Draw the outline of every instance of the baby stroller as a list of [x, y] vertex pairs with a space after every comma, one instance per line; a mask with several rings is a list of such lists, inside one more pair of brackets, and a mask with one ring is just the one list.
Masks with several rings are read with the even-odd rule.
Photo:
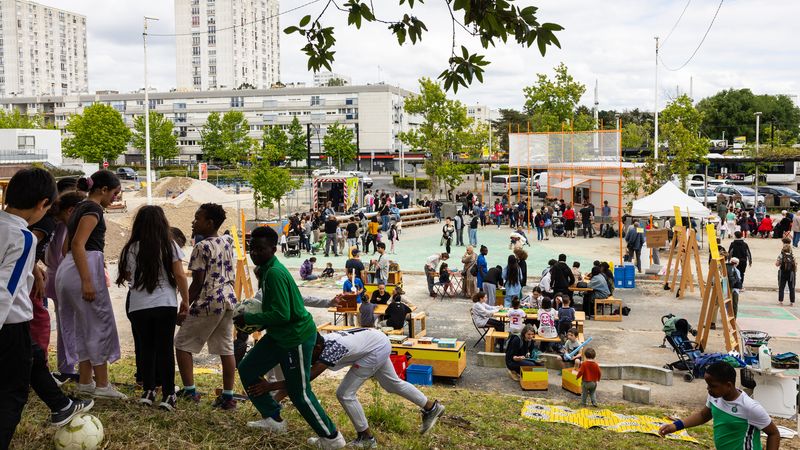
[[301, 257], [300, 238], [301, 237], [294, 235], [288, 237], [287, 244], [287, 250], [285, 256], [289, 257], [294, 256]]
[[563, 236], [565, 233], [565, 229], [564, 222], [558, 218], [554, 218], [553, 220], [552, 231], [553, 236]]
[[[697, 332], [691, 326], [687, 320], [676, 316], [671, 313], [662, 317], [661, 319], [665, 336], [664, 341], [668, 342], [680, 359], [663, 366], [665, 369], [672, 370], [686, 371], [683, 377], [684, 381], [691, 382], [695, 377], [695, 360], [703, 353], [703, 347], [688, 338], [690, 332], [694, 337]], [[663, 343], [661, 347], [666, 347]]]

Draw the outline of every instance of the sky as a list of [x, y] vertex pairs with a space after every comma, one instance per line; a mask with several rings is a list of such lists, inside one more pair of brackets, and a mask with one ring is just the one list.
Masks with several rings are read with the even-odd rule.
[[[534, 84], [537, 73], [553, 74], [553, 67], [564, 61], [574, 78], [588, 87], [580, 104], [592, 106], [595, 81], [599, 84], [600, 109], [642, 109], [652, 111], [655, 100], [655, 36], [669, 37], [661, 48], [658, 97], [660, 107], [679, 93], [692, 93], [697, 100], [727, 88], [749, 88], [756, 93], [800, 95], [800, 34], [795, 23], [800, 15], [800, 2], [793, 0], [772, 0], [768, 2], [725, 0], [711, 29], [695, 57], [681, 70], [670, 72], [688, 60], [706, 31], [720, 2], [716, 0], [614, 0], [602, 1], [575, 0], [517, 1], [517, 5], [538, 7], [539, 22], [555, 22], [566, 28], [557, 34], [562, 48], [549, 47], [545, 58], [535, 49], [508, 43], [484, 51], [476, 39], [456, 29], [457, 42], [474, 52], [483, 53], [491, 62], [484, 75], [484, 82], [460, 89], [454, 97], [468, 104], [484, 104], [494, 108], [521, 108], [524, 104], [523, 87]], [[419, 77], [436, 77], [445, 68], [450, 55], [452, 28], [444, 2], [431, 0], [415, 8], [415, 14], [426, 23], [429, 31], [417, 45], [400, 46], [383, 24], [366, 24], [359, 30], [346, 26], [346, 15], [330, 8], [324, 17], [324, 25], [335, 26], [337, 40], [334, 71], [351, 77], [354, 84], [383, 82], [415, 91]], [[42, 3], [87, 16], [90, 91], [103, 90], [133, 91], [143, 86], [142, 16], [147, 15], [161, 19], [150, 26], [150, 33], [173, 33], [175, 12], [172, 0], [38, 0]], [[153, 36], [148, 39], [149, 84], [162, 92], [175, 86], [175, 38]], [[311, 82], [313, 74], [306, 70], [306, 59], [300, 48], [306, 43], [297, 35], [281, 35], [281, 82]], [[327, 0], [322, 0], [280, 17], [280, 29], [296, 24], [304, 14], [318, 15]], [[375, 2], [378, 18], [393, 19], [404, 13], [394, 0]], [[283, 0], [280, 11], [289, 10], [310, 0]]]

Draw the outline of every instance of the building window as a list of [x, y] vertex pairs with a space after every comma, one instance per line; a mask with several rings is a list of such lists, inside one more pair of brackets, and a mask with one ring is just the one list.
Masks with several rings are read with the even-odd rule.
[[231, 107], [243, 107], [244, 105], [244, 97], [231, 97], [230, 104]]
[[216, 41], [216, 36], [212, 34], [209, 34], [208, 37], [208, 44], [211, 45], [215, 45]]
[[197, 76], [193, 77], [193, 85], [198, 86], [202, 85], [201, 84], [201, 77]]
[[345, 100], [345, 104], [348, 105], [353, 105], [357, 104], [357, 100], [354, 98], [348, 98]]
[[313, 106], [318, 106], [322, 103], [321, 102], [320, 96], [318, 96], [314, 95], [316, 96], [311, 96], [310, 105]]
[[175, 116], [175, 122], [178, 123], [185, 123], [187, 119], [187, 113], [176, 113]]
[[174, 103], [173, 105], [176, 110], [186, 109], [186, 103]]
[[194, 27], [198, 27], [200, 24], [200, 20], [199, 16], [192, 16], [192, 26]]
[[18, 150], [35, 150], [35, 136], [18, 136]]
[[195, 46], [199, 46], [200, 44], [200, 37], [198, 36], [193, 36], [192, 41], [192, 45]]
[[192, 51], [193, 56], [200, 56], [201, 52], [200, 49], [201, 51], [200, 47], [194, 47], [193, 46]]

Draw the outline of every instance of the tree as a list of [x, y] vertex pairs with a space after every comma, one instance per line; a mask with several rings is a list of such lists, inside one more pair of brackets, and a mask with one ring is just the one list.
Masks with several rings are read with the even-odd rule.
[[296, 115], [294, 116], [292, 121], [289, 126], [288, 130], [288, 145], [286, 155], [290, 161], [296, 162], [307, 158], [307, 154], [306, 137], [303, 129]]
[[[549, 45], [561, 46], [554, 33], [563, 29], [560, 25], [552, 23], [540, 23], [537, 13], [538, 8], [533, 6], [521, 8], [515, 5], [514, 0], [495, 1], [483, 0], [468, 1], [462, 0], [444, 0], [451, 19], [446, 28], [452, 27], [451, 51], [448, 61], [448, 66], [439, 76], [446, 90], [452, 88], [455, 93], [460, 85], [466, 87], [475, 80], [483, 82], [484, 67], [490, 63], [481, 54], [471, 53], [465, 46], [457, 44], [456, 30], [465, 32], [472, 37], [477, 37], [482, 47], [487, 49], [499, 42], [506, 43], [510, 38], [523, 47], [531, 47], [535, 42], [540, 53], [544, 56]], [[397, 0], [399, 8], [404, 10], [402, 18], [387, 20], [378, 17], [371, 1], [359, 0], [347, 0], [340, 5], [332, 0], [327, 0], [321, 7], [321, 11], [313, 21], [311, 15], [304, 16], [297, 25], [284, 28], [284, 34], [296, 33], [306, 38], [308, 43], [301, 49], [308, 57], [308, 69], [318, 71], [324, 67], [329, 71], [334, 60], [334, 45], [336, 41], [333, 27], [322, 27], [323, 17], [329, 11], [340, 11], [348, 14], [348, 26], [354, 26], [359, 30], [364, 22], [377, 22], [386, 25], [401, 46], [409, 39], [413, 45], [421, 40], [424, 33], [428, 31], [427, 25], [414, 14], [414, 8], [424, 2], [420, 0]]]
[[659, 156], [672, 173], [678, 175], [681, 182], [681, 187], [685, 190], [689, 172], [695, 163], [705, 163], [709, 148], [709, 139], [700, 136], [700, 130], [703, 114], [694, 107], [690, 98], [684, 94], [668, 104], [660, 114], [660, 131], [664, 141], [668, 143], [668, 149], [659, 152]]
[[71, 135], [63, 140], [64, 154], [69, 157], [80, 158], [87, 162], [114, 161], [125, 152], [131, 133], [129, 129], [125, 124], [120, 113], [108, 104], [96, 103], [85, 108], [82, 114], [71, 115], [65, 130]]
[[586, 89], [585, 85], [575, 81], [564, 64], [560, 63], [555, 69], [555, 78], [551, 80], [546, 74], [537, 74], [537, 81], [534, 85], [523, 88], [525, 99], [525, 112], [535, 120], [535, 131], [552, 131], [559, 130], [562, 125], [568, 122], [573, 125], [573, 130], [582, 131], [594, 128], [594, 120], [584, 112], [576, 113], [576, 107]]
[[638, 149], [649, 148], [650, 143], [650, 139], [653, 133], [653, 128], [651, 123], [647, 122], [640, 124], [631, 121], [630, 123], [624, 124], [621, 133], [622, 145], [622, 149], [633, 150]]
[[[722, 137], [723, 131], [727, 140], [737, 136], [745, 136], [748, 142], [755, 142], [755, 112], [762, 112], [762, 124], [773, 123], [776, 130], [788, 130], [790, 134], [796, 136], [800, 131], [800, 108], [796, 107], [791, 99], [785, 95], [755, 95], [748, 89], [728, 89], [701, 100], [697, 105], [697, 109], [704, 114], [701, 130], [706, 136], [717, 139]], [[762, 134], [761, 141], [764, 142], [766, 136], [770, 136], [766, 127], [762, 126]]]
[[451, 192], [462, 183], [465, 171], [465, 167], [450, 160], [446, 160], [436, 168], [436, 177], [442, 182], [448, 186], [447, 194], [447, 198], [451, 199]]
[[[288, 139], [285, 133], [280, 126], [274, 125], [273, 126], [265, 127], [263, 131], [261, 148], [266, 151], [270, 146], [281, 153], [279, 154], [285, 157], [288, 146]], [[277, 164], [284, 161], [283, 159], [274, 162]]]
[[340, 125], [338, 121], [327, 128], [323, 141], [325, 155], [338, 165], [340, 171], [342, 168], [342, 164], [354, 160], [357, 155], [357, 148], [354, 142], [354, 132], [348, 128]]
[[[470, 159], [481, 159], [485, 151], [489, 151], [489, 125], [485, 123], [478, 123], [464, 131], [461, 136], [463, 153], [466, 153]], [[496, 139], [491, 142], [492, 146], [492, 153], [495, 153], [498, 149], [497, 141]]]
[[512, 133], [518, 130], [526, 130], [531, 117], [524, 113], [514, 109], [501, 109], [499, 111], [501, 118], [493, 122], [494, 132], [494, 140], [498, 140], [500, 149], [509, 149], [509, 142], [508, 137], [509, 129]]
[[430, 185], [432, 193], [437, 191], [442, 172], [439, 168], [447, 161], [452, 161], [454, 156], [462, 152], [464, 133], [468, 131], [473, 122], [467, 115], [467, 108], [459, 101], [448, 99], [442, 87], [436, 82], [427, 78], [420, 78], [420, 94], [409, 97], [405, 102], [404, 109], [406, 113], [419, 115], [424, 120], [417, 128], [398, 134], [399, 139], [414, 150], [426, 153], [425, 171], [431, 181]]
[[[179, 149], [177, 145], [177, 139], [173, 132], [173, 123], [162, 114], [154, 111], [150, 111], [149, 129], [150, 135], [150, 145], [151, 157], [159, 161], [176, 157], [179, 153]], [[133, 147], [139, 149], [144, 155], [145, 151], [145, 128], [144, 115], [136, 116], [134, 120], [134, 128], [131, 137], [131, 143]]]
[[333, 87], [344, 86], [347, 84], [345, 80], [341, 78], [335, 77], [337, 78], [332, 78], [328, 80], [327, 85], [329, 87]]
[[10, 129], [14, 128], [25, 129], [40, 129], [45, 128], [43, 116], [39, 114], [31, 116], [20, 113], [20, 111], [15, 109], [13, 112], [7, 112], [4, 110], [0, 110], [0, 129]]
[[233, 90], [256, 90], [257, 88], [253, 85], [249, 83], [241, 83], [238, 87]]
[[203, 150], [204, 158], [209, 161], [215, 160], [222, 152], [223, 147], [221, 118], [219, 112], [211, 112], [208, 117], [200, 132], [201, 138], [200, 144]]
[[288, 192], [301, 186], [301, 181], [292, 177], [288, 169], [275, 166], [286, 158], [286, 154], [270, 142], [258, 148], [251, 157], [252, 168], [247, 172], [247, 176], [253, 188], [254, 203], [256, 210], [256, 218], [258, 214], [258, 208], [273, 208], [277, 202], [280, 208], [280, 199]]

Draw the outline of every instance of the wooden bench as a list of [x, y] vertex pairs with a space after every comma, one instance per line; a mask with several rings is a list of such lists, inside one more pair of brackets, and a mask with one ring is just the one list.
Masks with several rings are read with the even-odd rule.
[[509, 332], [505, 331], [497, 331], [493, 328], [489, 328], [489, 329], [485, 336], [485, 352], [494, 352], [495, 345], [497, 339], [502, 339], [507, 340], [509, 337]]
[[384, 332], [385, 334], [390, 335], [404, 335], [405, 333], [403, 329], [391, 329], [393, 330], [385, 331]]
[[[416, 313], [411, 313], [409, 321], [410, 328], [409, 337], [414, 338], [422, 337], [426, 335], [426, 327], [427, 315], [425, 311], [421, 311]], [[419, 331], [416, 330], [416, 325], [419, 321]]]
[[329, 322], [327, 322], [317, 327], [318, 332], [323, 333], [328, 333], [338, 331], [342, 331], [355, 328], [357, 328], [353, 326], [341, 325], [334, 325]]
[[[623, 304], [622, 300], [611, 297], [603, 299], [594, 299], [594, 320], [599, 321], [622, 321], [622, 308]], [[609, 314], [605, 314], [606, 307], [610, 308]], [[617, 312], [614, 311], [616, 307]]]

